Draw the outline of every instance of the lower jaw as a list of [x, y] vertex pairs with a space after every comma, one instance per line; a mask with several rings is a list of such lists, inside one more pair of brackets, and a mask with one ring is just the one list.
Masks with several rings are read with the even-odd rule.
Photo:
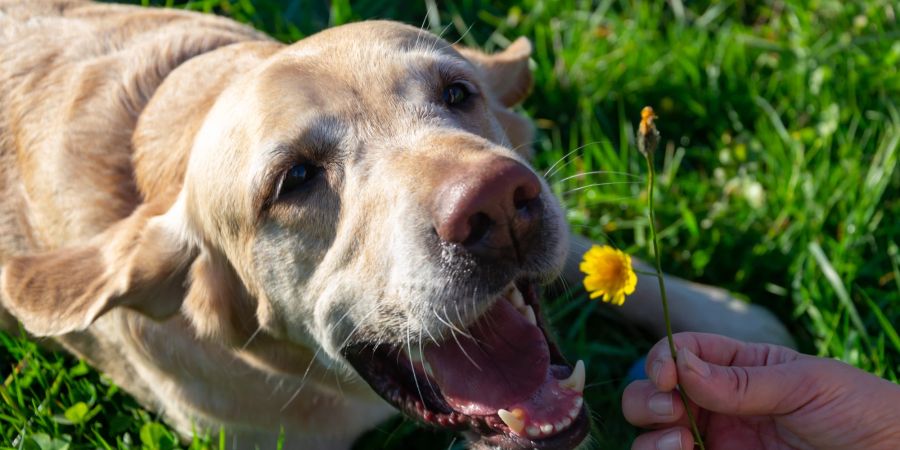
[[590, 428], [590, 421], [586, 409], [583, 408], [571, 425], [562, 432], [554, 435], [538, 439], [532, 439], [507, 433], [491, 435], [482, 435], [479, 439], [483, 442], [498, 448], [511, 450], [516, 449], [561, 450], [566, 449], [566, 450], [575, 448], [587, 439]]
[[[525, 432], [514, 433], [497, 414], [483, 415], [470, 415], [454, 410], [428, 381], [424, 370], [420, 367], [413, 368], [408, 357], [400, 348], [386, 346], [366, 347], [345, 349], [345, 356], [361, 375], [380, 396], [412, 418], [426, 425], [450, 431], [465, 432], [479, 442], [501, 449], [522, 449], [565, 450], [575, 448], [585, 440], [590, 429], [590, 420], [586, 407], [579, 402], [578, 413], [564, 429], [548, 436], [530, 437]], [[568, 368], [562, 355], [546, 334], [546, 327], [541, 323], [540, 328], [550, 344], [551, 364], [561, 364]], [[537, 314], [538, 320], [542, 321], [534, 287], [530, 287], [531, 304]], [[400, 380], [409, 380], [410, 386], [401, 385]]]

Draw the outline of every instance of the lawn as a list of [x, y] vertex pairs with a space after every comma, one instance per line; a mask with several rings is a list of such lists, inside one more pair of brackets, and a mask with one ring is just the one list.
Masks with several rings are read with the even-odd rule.
[[[691, 1], [461, 0], [410, 4], [380, 0], [354, 2], [221, 0], [192, 2], [182, 7], [227, 15], [249, 23], [287, 42], [300, 39], [325, 27], [368, 18], [390, 18], [425, 27], [449, 40], [494, 51], [521, 35], [533, 40], [535, 89], [522, 108], [538, 125], [535, 166], [544, 170], [565, 157], [548, 179], [568, 209], [573, 230], [647, 259], [649, 255], [644, 187], [596, 170], [643, 173], [641, 162], [631, 145], [641, 106], [654, 105], [662, 135], [657, 200], [665, 271], [729, 289], [743, 298], [770, 308], [787, 324], [803, 352], [839, 359], [895, 382], [900, 374], [900, 339], [894, 324], [900, 324], [900, 148], [900, 29], [895, 2]], [[142, 409], [103, 377], [71, 357], [42, 350], [22, 338], [0, 336], [0, 446], [25, 449], [172, 448], [174, 439], [156, 415]], [[635, 328], [621, 323], [615, 312], [587, 300], [584, 292], [574, 290], [545, 300], [566, 354], [585, 359], [588, 369], [586, 398], [596, 416], [595, 447], [604, 449], [627, 448], [637, 431], [624, 422], [618, 407], [627, 369], [654, 341]], [[357, 445], [358, 449], [464, 448], [456, 437], [422, 429], [396, 418], [368, 434]], [[190, 448], [218, 448], [227, 444], [216, 435], [198, 437]]]

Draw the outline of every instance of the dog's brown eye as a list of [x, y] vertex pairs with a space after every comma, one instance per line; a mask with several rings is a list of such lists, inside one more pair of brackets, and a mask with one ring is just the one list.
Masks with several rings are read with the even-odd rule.
[[303, 187], [318, 174], [320, 168], [311, 164], [307, 164], [297, 164], [293, 166], [286, 172], [280, 187], [278, 196], [281, 197]]
[[462, 83], [457, 82], [449, 85], [443, 90], [443, 100], [445, 104], [451, 107], [460, 106], [470, 97], [472, 93], [467, 86]]

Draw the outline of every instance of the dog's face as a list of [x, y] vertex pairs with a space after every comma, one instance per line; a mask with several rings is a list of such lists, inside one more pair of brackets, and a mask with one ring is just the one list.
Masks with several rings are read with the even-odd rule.
[[[239, 341], [259, 327], [276, 340], [316, 349], [322, 363], [337, 370], [351, 366], [377, 393], [409, 415], [436, 426], [478, 432], [486, 442], [505, 448], [572, 448], [584, 439], [588, 426], [587, 410], [582, 407], [583, 368], [571, 369], [547, 337], [537, 298], [538, 285], [555, 278], [563, 263], [567, 235], [561, 209], [545, 182], [527, 165], [531, 129], [506, 108], [522, 99], [529, 86], [527, 41], [518, 41], [507, 52], [492, 56], [456, 48], [418, 29], [387, 22], [369, 22], [331, 29], [282, 50], [223, 92], [196, 137], [181, 196], [169, 212], [140, 221], [143, 237], [165, 229], [178, 243], [150, 245], [155, 255], [186, 253], [168, 267], [143, 270], [171, 273], [189, 266], [191, 283], [183, 309], [202, 333]], [[88, 322], [110, 306], [105, 303], [81, 322]], [[138, 299], [118, 302], [140, 307]]]
[[[220, 249], [266, 314], [268, 331], [290, 341], [320, 347], [331, 365], [348, 362], [383, 396], [412, 415], [437, 425], [473, 428], [505, 446], [531, 446], [544, 439], [546, 446], [577, 444], [587, 427], [572, 427], [573, 418], [586, 426], [580, 403], [580, 389], [568, 389], [556, 383], [571, 372], [551, 350], [535, 318], [536, 284], [554, 279], [563, 262], [567, 233], [559, 205], [544, 182], [526, 164], [527, 149], [516, 149], [503, 125], [511, 119], [480, 61], [470, 61], [446, 43], [413, 28], [377, 22], [335, 28], [287, 48], [222, 95], [198, 137], [187, 176], [186, 197], [194, 228]], [[520, 73], [504, 81], [512, 90], [527, 91]], [[466, 377], [483, 370], [482, 383], [466, 383]], [[500, 361], [508, 367], [490, 367]]]

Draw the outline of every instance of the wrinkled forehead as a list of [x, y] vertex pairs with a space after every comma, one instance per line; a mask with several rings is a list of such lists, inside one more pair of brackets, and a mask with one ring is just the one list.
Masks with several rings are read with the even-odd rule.
[[273, 57], [256, 79], [254, 94], [263, 113], [259, 124], [260, 134], [275, 138], [280, 133], [293, 133], [312, 122], [343, 121], [346, 128], [363, 133], [367, 130], [358, 126], [381, 128], [382, 133], [394, 134], [396, 126], [406, 124], [412, 116], [427, 116], [429, 105], [435, 105], [444, 84], [459, 79], [475, 81], [474, 68], [448, 44], [427, 33], [414, 28], [386, 22], [359, 24], [332, 29], [292, 45]]

